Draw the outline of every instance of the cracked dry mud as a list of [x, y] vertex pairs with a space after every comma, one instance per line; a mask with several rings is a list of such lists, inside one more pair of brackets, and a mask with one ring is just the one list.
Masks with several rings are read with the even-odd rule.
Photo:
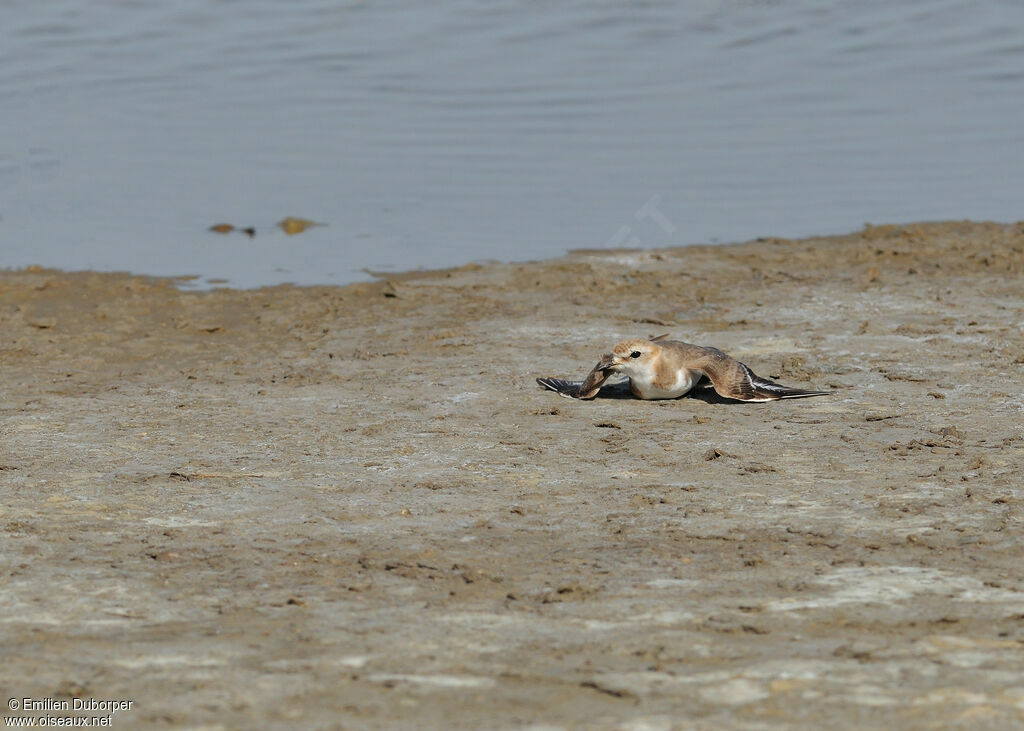
[[[1024, 224], [945, 223], [871, 227], [850, 236], [652, 251], [586, 251], [543, 263], [480, 265], [349, 286], [184, 293], [167, 281], [122, 275], [35, 270], [0, 273], [2, 397], [0, 618], [4, 648], [0, 684], [10, 697], [132, 699], [113, 727], [311, 728], [456, 727], [635, 728], [1002, 728], [1024, 724], [1024, 563], [1021, 559], [1024, 444]], [[791, 385], [833, 389], [831, 397], [765, 404], [604, 398], [578, 403], [538, 388], [535, 376], [581, 377], [615, 340], [663, 333], [723, 349], [764, 375]]]

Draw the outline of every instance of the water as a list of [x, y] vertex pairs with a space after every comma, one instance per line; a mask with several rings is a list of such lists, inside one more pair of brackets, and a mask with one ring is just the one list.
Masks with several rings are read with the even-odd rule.
[[[480, 260], [544, 259], [580, 247], [671, 245], [846, 232], [867, 223], [960, 218], [1018, 220], [1024, 200], [1024, 3], [968, 0], [643, 2], [464, 0], [435, 4], [390, 0], [372, 2], [200, 0], [4, 0], [0, 13], [0, 267], [39, 265], [169, 275], [193, 274], [246, 287], [284, 282], [343, 283], [368, 277], [364, 270], [432, 268]], [[272, 225], [289, 214], [329, 223], [290, 238]], [[205, 228], [221, 221], [258, 228], [256, 237], [211, 234]]]

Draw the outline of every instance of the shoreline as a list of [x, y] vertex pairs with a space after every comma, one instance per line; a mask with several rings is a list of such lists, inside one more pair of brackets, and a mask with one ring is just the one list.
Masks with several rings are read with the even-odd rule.
[[[176, 283], [180, 291], [201, 293], [219, 290], [244, 291], [256, 291], [281, 287], [293, 287], [301, 289], [320, 288], [343, 288], [355, 285], [376, 283], [388, 280], [403, 280], [444, 276], [448, 273], [486, 267], [540, 265], [580, 256], [623, 255], [663, 252], [680, 252], [692, 249], [715, 249], [756, 245], [767, 242], [827, 241], [858, 236], [868, 236], [872, 230], [899, 230], [926, 227], [945, 227], [981, 225], [1013, 228], [1021, 222], [975, 221], [964, 219], [960, 220], [914, 222], [876, 225], [867, 222], [862, 229], [849, 233], [819, 234], [797, 237], [763, 236], [745, 241], [718, 243], [698, 243], [670, 246], [642, 248], [584, 247], [567, 249], [564, 254], [540, 259], [512, 260], [475, 260], [451, 266], [429, 267], [400, 271], [361, 270], [372, 279], [338, 283], [326, 282], [305, 284], [287, 281], [248, 287], [232, 286], [231, 280], [199, 274], [166, 275], [120, 270], [64, 269], [37, 264], [0, 268], [0, 274], [22, 274], [45, 273], [60, 275], [110, 275]], [[182, 288], [182, 283], [186, 284], [196, 281], [204, 283], [203, 289]]]
[[[692, 725], [710, 728], [929, 725], [981, 717], [994, 726], [1024, 724], [1021, 542], [1024, 346], [1024, 224], [950, 222], [874, 227], [843, 236], [643, 250], [584, 250], [543, 262], [479, 264], [346, 285], [180, 291], [170, 280], [125, 274], [0, 271], [4, 503], [0, 511], [5, 568], [0, 617], [8, 628], [9, 654], [0, 678], [12, 697], [132, 700], [118, 719], [146, 729], [208, 724], [390, 727], [414, 722], [429, 727]], [[562, 398], [535, 385], [535, 376], [581, 378], [616, 340], [667, 332], [677, 339], [719, 347], [765, 377], [835, 392], [822, 398], [760, 404]]]

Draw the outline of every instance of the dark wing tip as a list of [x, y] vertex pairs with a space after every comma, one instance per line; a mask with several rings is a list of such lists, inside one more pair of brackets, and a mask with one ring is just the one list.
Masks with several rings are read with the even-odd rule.
[[815, 391], [796, 389], [790, 389], [778, 398], [801, 398], [830, 395], [831, 391]]
[[824, 391], [817, 391], [793, 388], [772, 382], [767, 382], [760, 380], [753, 383], [754, 400], [774, 400], [804, 398], [829, 395], [830, 392]]
[[579, 393], [581, 384], [578, 382], [573, 382], [562, 379], [554, 378], [537, 378], [536, 381], [539, 385], [560, 395], [572, 398], [577, 398]]

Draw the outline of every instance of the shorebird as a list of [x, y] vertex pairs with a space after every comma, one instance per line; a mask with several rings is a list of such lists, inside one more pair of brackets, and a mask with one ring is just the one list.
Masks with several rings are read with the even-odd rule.
[[695, 345], [679, 341], [666, 340], [667, 334], [649, 339], [629, 339], [615, 345], [611, 353], [604, 355], [582, 383], [554, 378], [537, 378], [538, 384], [567, 397], [581, 399], [594, 399], [607, 379], [616, 374], [628, 376], [631, 394], [641, 399], [670, 399], [680, 397], [693, 389], [705, 376], [720, 396], [741, 401], [759, 402], [827, 395], [828, 392], [792, 388], [758, 376], [745, 364], [732, 358], [717, 348]]

